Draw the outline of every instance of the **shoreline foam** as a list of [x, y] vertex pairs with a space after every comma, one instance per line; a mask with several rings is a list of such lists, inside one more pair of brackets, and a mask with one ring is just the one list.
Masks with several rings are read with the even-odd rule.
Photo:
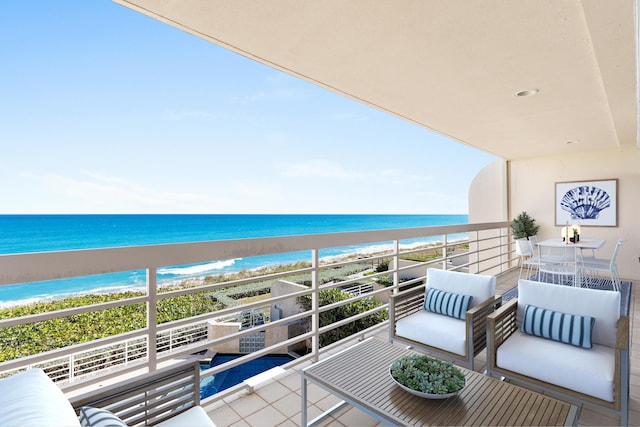
[[[177, 289], [204, 286], [206, 278], [214, 275], [227, 276], [242, 275], [244, 271], [256, 272], [263, 269], [265, 275], [288, 266], [293, 265], [297, 262], [258, 266], [248, 269], [243, 269], [231, 272], [223, 272], [200, 275], [194, 272], [202, 273], [211, 270], [203, 270], [197, 266], [224, 265], [230, 265], [243, 258], [238, 258], [231, 260], [213, 261], [209, 263], [199, 264], [184, 268], [193, 270], [195, 275], [182, 278], [174, 278], [158, 281], [158, 289], [173, 288]], [[21, 306], [25, 306], [40, 303], [54, 302], [66, 299], [94, 294], [116, 294], [129, 291], [138, 292], [146, 292], [146, 286], [137, 284], [102, 286], [84, 291], [36, 296], [17, 300], [0, 301], [0, 310]], [[331, 264], [351, 260], [361, 259], [365, 262], [369, 257], [384, 256], [394, 249], [392, 244], [381, 245], [369, 245], [349, 253], [325, 256], [320, 258], [321, 264]], [[428, 250], [441, 245], [442, 241], [422, 241], [400, 245], [401, 250]], [[452, 244], [459, 244], [468, 241], [466, 238], [448, 242]], [[171, 270], [175, 267], [168, 267], [161, 270]], [[297, 261], [298, 262], [305, 262], [305, 260]]]

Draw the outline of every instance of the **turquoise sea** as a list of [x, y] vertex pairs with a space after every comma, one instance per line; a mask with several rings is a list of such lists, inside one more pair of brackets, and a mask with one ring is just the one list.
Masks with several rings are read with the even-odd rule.
[[[176, 243], [247, 238], [330, 233], [339, 232], [418, 227], [468, 223], [468, 215], [0, 215], [0, 254], [7, 254]], [[135, 271], [97, 276], [4, 286], [0, 287], [0, 307], [80, 293], [113, 291], [144, 286], [145, 276], [143, 271]], [[205, 264], [182, 266], [169, 266], [158, 271], [159, 281], [171, 281], [225, 272], [235, 272], [267, 265], [275, 265], [310, 259], [307, 252], [300, 254], [287, 254], [231, 260], [213, 260]], [[371, 247], [360, 245], [322, 251], [319, 256], [326, 257], [371, 251]]]

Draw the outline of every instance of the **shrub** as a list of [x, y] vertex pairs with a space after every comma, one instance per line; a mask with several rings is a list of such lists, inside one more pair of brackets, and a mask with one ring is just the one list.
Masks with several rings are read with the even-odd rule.
[[[357, 320], [343, 326], [324, 333], [320, 337], [320, 346], [325, 346], [338, 341], [384, 321], [388, 318], [387, 312], [378, 312]], [[369, 297], [320, 313], [320, 327], [326, 326], [380, 306], [382, 303], [373, 297]], [[319, 299], [319, 305], [323, 306], [337, 302], [347, 300], [353, 296], [345, 291], [337, 289], [320, 290]], [[306, 311], [311, 309], [311, 296], [308, 295], [297, 299], [302, 308]], [[306, 328], [310, 330], [310, 320], [308, 318]]]
[[375, 271], [379, 273], [382, 272], [387, 271], [389, 268], [389, 261], [384, 261], [377, 265]]
[[524, 211], [514, 218], [510, 225], [515, 239], [525, 238], [536, 235], [539, 229], [539, 226], [535, 224], [535, 220], [531, 217], [530, 217], [526, 211]]

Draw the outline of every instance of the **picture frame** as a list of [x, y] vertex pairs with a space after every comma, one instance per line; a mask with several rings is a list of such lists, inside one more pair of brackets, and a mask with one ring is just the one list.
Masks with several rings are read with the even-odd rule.
[[562, 226], [568, 223], [583, 226], [617, 227], [617, 179], [607, 179], [605, 180], [595, 180], [564, 182], [556, 182], [555, 187], [555, 226]]

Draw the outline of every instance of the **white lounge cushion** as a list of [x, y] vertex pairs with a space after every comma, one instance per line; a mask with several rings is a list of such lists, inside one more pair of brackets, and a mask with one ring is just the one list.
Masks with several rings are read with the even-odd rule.
[[427, 271], [427, 281], [425, 295], [429, 288], [434, 288], [453, 293], [472, 296], [471, 302], [468, 308], [472, 308], [482, 303], [495, 295], [496, 281], [495, 276], [482, 275], [451, 271], [429, 268]]
[[596, 344], [590, 350], [530, 335], [517, 331], [500, 346], [497, 351], [496, 363], [498, 367], [602, 399], [610, 402], [614, 401], [614, 382], [615, 354], [613, 348]]
[[216, 427], [212, 420], [211, 420], [202, 407], [198, 406], [194, 406], [188, 410], [156, 425], [158, 427]]
[[596, 319], [593, 329], [593, 343], [612, 347], [616, 344], [617, 324], [620, 317], [620, 292], [607, 291], [537, 282], [521, 279], [518, 283], [518, 296], [517, 325], [521, 326], [525, 308], [527, 304], [547, 309], [575, 315], [590, 316]]
[[444, 315], [426, 311], [425, 309], [396, 321], [396, 335], [448, 351], [462, 356], [466, 355], [465, 347], [466, 323], [465, 321]]
[[35, 368], [17, 374], [0, 381], [0, 426], [37, 426], [41, 427], [52, 426], [70, 427], [71, 426], [80, 427], [79, 421], [73, 408], [59, 387], [40, 369]]

